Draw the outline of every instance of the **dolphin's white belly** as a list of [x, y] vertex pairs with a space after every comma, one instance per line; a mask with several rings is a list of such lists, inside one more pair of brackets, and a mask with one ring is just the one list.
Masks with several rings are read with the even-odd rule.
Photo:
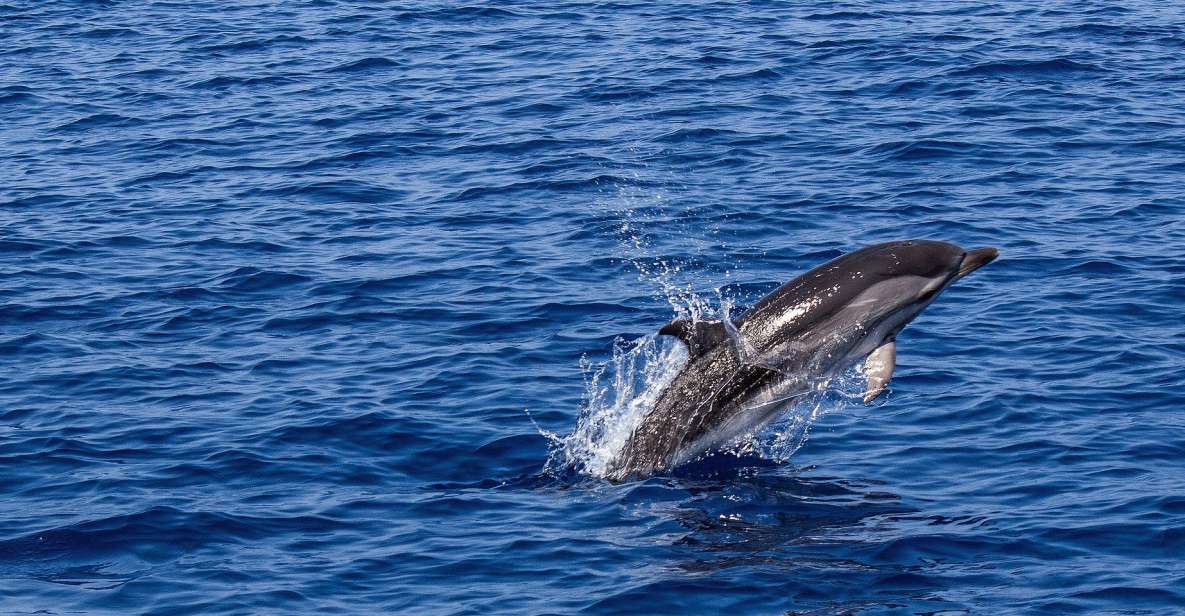
[[685, 463], [740, 436], [759, 431], [811, 390], [816, 384], [827, 383], [845, 368], [865, 359], [870, 353], [882, 344], [888, 335], [915, 315], [913, 310], [883, 320], [873, 328], [862, 328], [862, 314], [842, 313], [834, 318], [841, 323], [831, 330], [844, 333], [839, 336], [829, 336], [822, 340], [793, 341], [756, 358], [745, 351], [744, 359], [770, 369], [775, 369], [787, 375], [785, 379], [762, 388], [754, 395], [741, 403], [738, 410], [728, 420], [681, 449], [674, 458], [674, 466]]
[[763, 387], [753, 396], [741, 404], [739, 408], [728, 420], [681, 449], [674, 458], [674, 466], [688, 462], [709, 451], [732, 441], [738, 437], [759, 431], [810, 390], [810, 381], [799, 376], [792, 376], [779, 382]]

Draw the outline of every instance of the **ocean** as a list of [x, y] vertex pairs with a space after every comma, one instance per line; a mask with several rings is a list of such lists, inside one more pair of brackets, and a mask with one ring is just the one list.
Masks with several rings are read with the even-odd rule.
[[[0, 0], [0, 614], [715, 614], [748, 615], [1185, 614], [1185, 8], [1158, 2], [632, 2], [124, 1]], [[602, 479], [604, 464], [686, 353], [657, 330], [677, 315], [737, 316], [772, 289], [823, 262], [868, 244], [897, 239], [933, 239], [1001, 249], [998, 261], [953, 286], [901, 334], [891, 392], [867, 406], [850, 374], [748, 440], [745, 453], [618, 485]]]

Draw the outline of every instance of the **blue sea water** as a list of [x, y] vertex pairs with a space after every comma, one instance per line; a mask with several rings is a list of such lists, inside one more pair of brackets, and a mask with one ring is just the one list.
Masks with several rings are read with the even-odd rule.
[[[108, 2], [0, 0], [0, 614], [98, 614], [1164, 614], [1185, 612], [1185, 9], [1163, 2], [727, 2], [393, 3], [372, 1]], [[621, 425], [679, 360], [677, 347], [653, 334], [679, 311], [738, 311], [811, 266], [866, 244], [905, 237], [1000, 247], [1002, 258], [949, 290], [899, 337], [898, 369], [888, 399], [864, 407], [844, 384], [759, 436], [748, 456], [616, 486], [596, 477]]]

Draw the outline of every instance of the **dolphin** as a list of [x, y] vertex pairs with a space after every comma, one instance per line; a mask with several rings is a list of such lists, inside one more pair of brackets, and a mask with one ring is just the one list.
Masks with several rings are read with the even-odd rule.
[[895, 367], [897, 334], [954, 281], [993, 261], [999, 252], [993, 247], [965, 250], [949, 242], [910, 240], [876, 244], [847, 254], [815, 268], [785, 284], [756, 303], [736, 322], [676, 319], [660, 329], [659, 334], [677, 337], [688, 347], [689, 359], [627, 439], [622, 450], [610, 461], [605, 478], [615, 482], [645, 477], [673, 468], [770, 423], [783, 410], [861, 359], [867, 383], [863, 401], [870, 403], [886, 389]]

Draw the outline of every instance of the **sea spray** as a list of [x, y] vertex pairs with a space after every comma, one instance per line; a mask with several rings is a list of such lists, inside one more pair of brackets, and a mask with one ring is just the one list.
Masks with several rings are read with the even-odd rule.
[[581, 364], [585, 380], [585, 392], [576, 426], [572, 433], [563, 437], [545, 433], [553, 445], [546, 469], [552, 472], [567, 468], [595, 476], [603, 476], [612, 460], [667, 386], [672, 381], [687, 359], [687, 350], [682, 344], [673, 341], [661, 341], [652, 334], [632, 341], [619, 338], [614, 343], [612, 359], [597, 365], [583, 358]]
[[[540, 430], [551, 442], [551, 451], [545, 471], [554, 475], [568, 469], [599, 478], [605, 475], [613, 458], [620, 453], [629, 437], [687, 361], [687, 347], [674, 339], [651, 335], [633, 340], [618, 338], [614, 343], [612, 356], [608, 361], [596, 363], [583, 359], [581, 363], [585, 381], [585, 391], [575, 429], [566, 437]], [[860, 400], [862, 377], [857, 368], [851, 368], [830, 381], [818, 381], [808, 395], [785, 399], [785, 407], [776, 420], [758, 431], [742, 435], [719, 449], [721, 453], [737, 456], [756, 456], [780, 463], [788, 461], [808, 440], [811, 428], [819, 418]]]
[[[661, 191], [647, 192], [631, 184], [618, 186], [615, 197], [597, 204], [619, 218], [618, 237], [627, 258], [637, 270], [639, 279], [671, 306], [673, 317], [694, 320], [714, 319], [724, 321], [732, 342], [744, 357], [755, 355], [731, 320], [741, 301], [724, 290], [740, 265], [721, 271], [704, 266], [697, 256], [709, 251], [710, 238], [720, 232], [716, 226], [694, 228], [685, 218], [669, 212], [669, 198]], [[575, 429], [565, 437], [542, 429], [538, 430], [549, 439], [551, 452], [544, 471], [554, 473], [567, 469], [594, 476], [605, 476], [612, 459], [620, 453], [630, 436], [688, 360], [688, 350], [673, 338], [650, 335], [631, 340], [619, 337], [614, 342], [611, 359], [594, 364], [585, 356], [581, 361], [585, 389]], [[815, 421], [859, 396], [846, 392], [854, 381], [849, 370], [830, 382], [819, 382], [808, 395], [785, 399], [785, 408], [774, 422], [758, 431], [738, 437], [719, 450], [739, 456], [755, 455], [783, 463], [804, 445]], [[678, 236], [684, 258], [665, 255], [656, 249], [655, 231], [662, 227]], [[695, 290], [697, 286], [715, 281], [719, 283], [713, 290], [714, 303]]]

